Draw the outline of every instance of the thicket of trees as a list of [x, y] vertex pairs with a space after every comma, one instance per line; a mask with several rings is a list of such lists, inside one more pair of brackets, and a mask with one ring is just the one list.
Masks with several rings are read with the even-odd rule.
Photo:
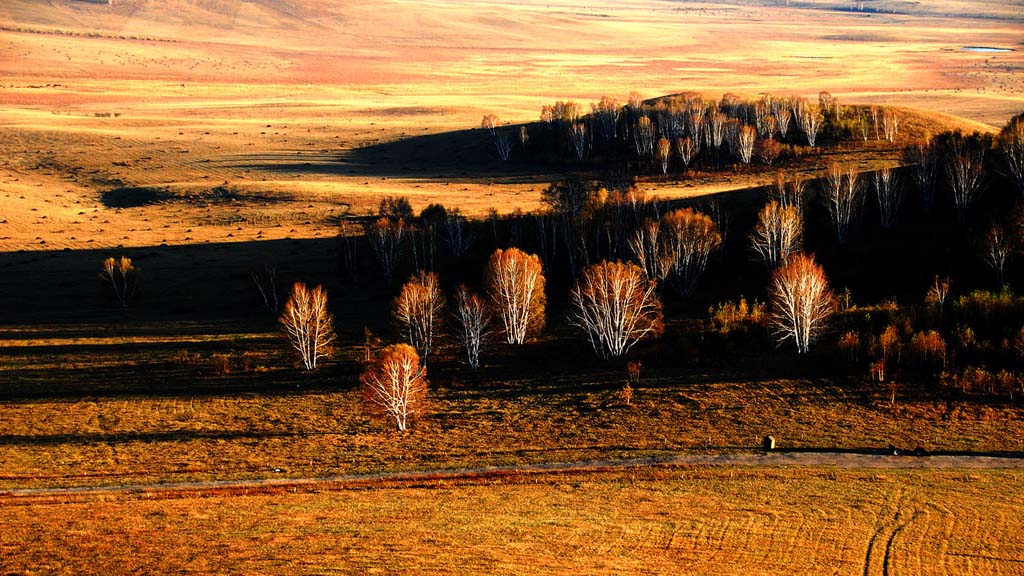
[[[875, 140], [892, 144], [900, 137], [901, 115], [896, 110], [865, 106], [844, 106], [828, 92], [820, 93], [817, 103], [798, 96], [782, 97], [766, 95], [751, 101], [729, 93], [717, 101], [694, 91], [646, 101], [634, 91], [624, 103], [607, 96], [589, 104], [589, 114], [582, 104], [570, 100], [542, 106], [539, 125], [519, 127], [521, 155], [543, 156], [552, 161], [585, 165], [620, 166], [632, 173], [659, 172], [664, 175], [673, 170], [690, 170], [691, 166], [710, 171], [734, 164], [750, 165], [756, 161], [770, 167], [778, 160], [805, 156], [823, 140], [829, 143]], [[513, 149], [515, 128], [499, 126], [495, 114], [486, 114], [481, 125], [487, 132], [500, 159], [508, 161]]]

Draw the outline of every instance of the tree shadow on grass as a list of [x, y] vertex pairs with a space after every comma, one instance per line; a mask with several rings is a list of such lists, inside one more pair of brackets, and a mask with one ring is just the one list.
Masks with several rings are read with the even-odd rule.
[[[396, 178], [437, 182], [466, 183], [484, 181], [507, 184], [528, 183], [551, 179], [552, 174], [565, 172], [565, 165], [551, 168], [540, 165], [532, 155], [528, 155], [517, 145], [508, 161], [502, 161], [498, 155], [489, 132], [480, 128], [409, 137], [336, 151], [291, 150], [275, 153], [244, 154], [224, 157], [212, 163], [225, 167], [282, 174]], [[518, 127], [505, 127], [504, 130], [518, 134]]]

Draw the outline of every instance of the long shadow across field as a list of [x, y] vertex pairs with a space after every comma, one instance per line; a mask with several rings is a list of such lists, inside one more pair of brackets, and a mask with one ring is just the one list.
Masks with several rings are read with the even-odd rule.
[[226, 167], [284, 174], [302, 175], [306, 174], [385, 178], [463, 183], [484, 181], [499, 183], [528, 183], [551, 179], [551, 174], [565, 172], [564, 166], [544, 167], [533, 154], [525, 155], [520, 145], [516, 145], [507, 161], [501, 161], [488, 130], [474, 129], [406, 137], [391, 141], [334, 151], [322, 150], [314, 152], [296, 149], [273, 153], [246, 154], [222, 157], [213, 162]]

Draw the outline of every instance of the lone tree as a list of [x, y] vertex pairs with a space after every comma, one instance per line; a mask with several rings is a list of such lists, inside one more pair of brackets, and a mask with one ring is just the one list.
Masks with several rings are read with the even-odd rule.
[[799, 251], [802, 245], [803, 227], [803, 221], [800, 213], [794, 205], [784, 206], [773, 200], [766, 205], [758, 214], [758, 220], [750, 236], [751, 249], [759, 260], [770, 270], [774, 269], [788, 258], [790, 254]]
[[455, 326], [455, 336], [465, 349], [467, 363], [474, 369], [479, 368], [479, 356], [484, 342], [490, 333], [491, 313], [485, 301], [478, 295], [470, 290], [464, 285], [460, 285], [456, 292], [452, 309], [452, 314]]
[[333, 317], [327, 307], [327, 293], [320, 285], [310, 290], [304, 283], [295, 283], [279, 319], [289, 342], [298, 355], [306, 370], [316, 369], [319, 360], [326, 358], [330, 355], [336, 337], [333, 325]]
[[659, 334], [663, 328], [661, 303], [656, 294], [657, 282], [649, 279], [641, 268], [631, 263], [602, 261], [585, 269], [569, 294], [572, 307], [571, 321], [586, 333], [596, 353], [603, 358], [622, 356], [634, 345], [649, 334]]
[[500, 316], [508, 344], [522, 344], [528, 335], [538, 332], [543, 327], [546, 299], [544, 291], [545, 285], [542, 263], [538, 256], [525, 253], [515, 247], [506, 250], [498, 249], [490, 256], [485, 275], [489, 295], [496, 312]]
[[671, 263], [669, 279], [681, 296], [686, 297], [692, 293], [705, 269], [709, 255], [722, 244], [722, 237], [714, 221], [707, 215], [688, 208], [682, 208], [665, 214], [661, 219], [660, 231], [664, 244], [663, 256]]
[[123, 255], [118, 258], [110, 257], [104, 260], [99, 277], [103, 284], [110, 287], [114, 296], [123, 308], [127, 308], [129, 300], [134, 297], [137, 292], [139, 284], [139, 271], [134, 266], [131, 259]]
[[787, 340], [792, 340], [796, 345], [798, 354], [805, 354], [823, 330], [826, 322], [836, 308], [835, 299], [822, 268], [814, 261], [813, 257], [801, 253], [791, 256], [787, 262], [773, 274], [770, 290], [770, 296], [773, 307], [770, 320], [773, 331], [780, 345]]
[[427, 389], [426, 368], [420, 365], [418, 356], [414, 348], [406, 344], [395, 344], [381, 350], [360, 377], [363, 389], [364, 397], [370, 410], [395, 421], [398, 431], [407, 431], [410, 417], [419, 412], [425, 400]]
[[395, 300], [392, 313], [408, 343], [413, 346], [421, 357], [425, 358], [431, 354], [434, 334], [441, 323], [444, 307], [444, 298], [439, 285], [437, 273], [421, 271], [410, 279], [402, 288]]

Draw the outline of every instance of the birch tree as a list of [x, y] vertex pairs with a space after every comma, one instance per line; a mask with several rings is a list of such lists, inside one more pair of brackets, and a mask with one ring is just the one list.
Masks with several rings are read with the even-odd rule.
[[591, 141], [591, 137], [586, 123], [582, 122], [575, 122], [570, 127], [569, 133], [571, 146], [579, 160], [585, 158], [590, 148]]
[[646, 116], [641, 116], [638, 121], [634, 133], [634, 143], [638, 156], [642, 158], [653, 156], [657, 132], [655, 124]]
[[858, 212], [861, 204], [862, 186], [855, 167], [842, 165], [837, 162], [833, 162], [827, 167], [824, 182], [824, 193], [826, 205], [836, 233], [837, 239], [840, 244], [845, 244], [848, 238], [849, 229]]
[[697, 148], [692, 137], [684, 137], [676, 139], [676, 146], [677, 152], [683, 164], [685, 169], [688, 169], [690, 164], [697, 154]]
[[667, 173], [671, 154], [671, 145], [669, 140], [663, 137], [659, 139], [657, 143], [656, 156], [659, 162], [661, 169], [663, 175]]
[[130, 300], [136, 295], [139, 284], [139, 271], [133, 264], [131, 258], [122, 255], [118, 258], [108, 257], [103, 262], [99, 276], [100, 280], [105, 286], [109, 286], [115, 298], [123, 308], [127, 308]]
[[886, 229], [892, 228], [895, 223], [898, 210], [902, 201], [902, 190], [896, 174], [891, 166], [886, 166], [873, 173], [872, 177], [882, 226]]
[[956, 134], [950, 137], [948, 155], [945, 166], [948, 185], [952, 192], [960, 223], [966, 222], [969, 212], [981, 191], [985, 150], [980, 144]]
[[382, 217], [367, 226], [366, 231], [367, 238], [382, 268], [385, 278], [389, 283], [392, 278], [401, 255], [402, 244], [406, 234], [405, 220], [401, 218], [393, 219]]
[[756, 256], [769, 270], [773, 270], [787, 259], [789, 255], [799, 251], [802, 245], [803, 229], [802, 217], [794, 206], [784, 206], [775, 201], [771, 201], [758, 213], [758, 220], [750, 236], [751, 249]]
[[289, 343], [297, 354], [306, 370], [312, 370], [317, 368], [319, 361], [330, 356], [336, 337], [333, 324], [333, 315], [328, 311], [327, 293], [320, 285], [310, 290], [304, 283], [294, 283], [289, 299], [286, 302], [279, 320]]
[[452, 308], [452, 312], [456, 337], [465, 350], [467, 363], [474, 369], [479, 368], [479, 358], [482, 347], [490, 333], [491, 315], [489, 308], [483, 298], [470, 290], [464, 285], [460, 285], [456, 291]]
[[772, 307], [770, 322], [774, 334], [780, 345], [789, 339], [796, 345], [798, 354], [805, 354], [825, 329], [827, 321], [835, 309], [835, 300], [824, 272], [811, 256], [799, 253], [791, 256], [788, 261], [773, 274], [770, 292]]
[[894, 110], [886, 110], [882, 115], [882, 131], [885, 138], [889, 143], [894, 143], [899, 132], [900, 122], [900, 118]]
[[616, 137], [616, 129], [622, 109], [620, 103], [616, 100], [607, 96], [602, 96], [599, 102], [591, 104], [592, 115], [599, 132], [603, 140], [608, 141]]
[[585, 268], [570, 293], [571, 311], [571, 322], [585, 332], [595, 352], [603, 358], [623, 356], [633, 346], [646, 336], [660, 333], [663, 327], [661, 304], [656, 293], [657, 283], [646, 276], [643, 270], [631, 263], [601, 261], [603, 262]]
[[714, 221], [708, 216], [689, 208], [684, 208], [667, 213], [662, 218], [660, 225], [660, 232], [663, 237], [664, 247], [661, 254], [670, 264], [670, 272], [669, 279], [681, 296], [686, 297], [693, 292], [706, 267], [707, 261], [711, 253], [721, 246], [722, 237]]
[[489, 131], [490, 135], [493, 137], [496, 133], [496, 129], [500, 123], [499, 117], [493, 113], [489, 113], [484, 115], [481, 122], [481, 127]]
[[251, 276], [261, 296], [265, 306], [268, 310], [274, 313], [278, 313], [279, 303], [277, 280], [277, 266], [265, 262], [263, 275], [258, 271], [251, 272]]
[[740, 160], [745, 164], [750, 164], [753, 157], [754, 147], [757, 140], [757, 131], [753, 126], [743, 125], [738, 129], [737, 140], [737, 150]]
[[998, 145], [1006, 166], [1007, 171], [1017, 186], [1019, 193], [1024, 193], [1024, 114], [1019, 114], [1010, 120], [1006, 126], [1002, 129], [998, 137]]
[[671, 269], [672, 260], [664, 254], [663, 242], [660, 241], [660, 221], [648, 218], [637, 227], [629, 241], [629, 247], [634, 259], [645, 272], [648, 278], [664, 281]]
[[1005, 287], [1005, 268], [1013, 249], [1011, 237], [1001, 225], [995, 225], [990, 228], [986, 234], [983, 249], [983, 253], [984, 261], [992, 268], [996, 275], [998, 283], [1001, 288]]
[[809, 146], [813, 148], [816, 144], [816, 139], [823, 123], [823, 118], [819, 109], [803, 100], [798, 100], [794, 110], [794, 115], [798, 125], [807, 140]]
[[402, 288], [393, 305], [392, 315], [399, 326], [404, 338], [415, 348], [420, 357], [425, 359], [432, 351], [434, 336], [442, 321], [444, 306], [444, 298], [440, 288], [437, 273], [420, 272], [409, 280]]
[[413, 416], [421, 411], [426, 398], [428, 383], [426, 377], [426, 367], [420, 365], [418, 356], [414, 348], [406, 344], [396, 344], [384, 348], [360, 376], [364, 398], [370, 410], [394, 421], [398, 431], [406, 431]]
[[926, 139], [912, 143], [904, 148], [903, 155], [904, 162], [909, 165], [909, 171], [920, 197], [922, 207], [928, 211], [931, 207], [933, 202], [938, 163], [935, 147], [930, 140]]
[[525, 253], [515, 247], [506, 250], [498, 249], [490, 257], [485, 274], [488, 292], [496, 313], [499, 317], [508, 343], [522, 345], [528, 336], [539, 331], [544, 326], [544, 313], [546, 301], [545, 291], [545, 280], [541, 260], [535, 255]]
[[513, 141], [511, 135], [503, 130], [494, 134], [493, 137], [494, 144], [499, 157], [503, 161], [507, 161], [513, 146]]

